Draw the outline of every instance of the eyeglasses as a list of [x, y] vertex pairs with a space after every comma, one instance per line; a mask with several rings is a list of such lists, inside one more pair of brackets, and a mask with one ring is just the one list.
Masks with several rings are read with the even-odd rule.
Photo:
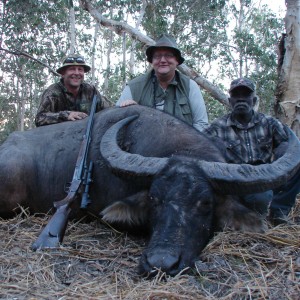
[[162, 58], [163, 57], [168, 60], [169, 59], [171, 59], [175, 57], [175, 55], [170, 53], [166, 54], [155, 54], [153, 55], [153, 59], [157, 60], [161, 60]]
[[63, 64], [70, 63], [75, 63], [75, 62], [80, 64], [84, 64], [85, 62], [84, 58], [82, 57], [69, 57], [65, 59], [63, 63]]

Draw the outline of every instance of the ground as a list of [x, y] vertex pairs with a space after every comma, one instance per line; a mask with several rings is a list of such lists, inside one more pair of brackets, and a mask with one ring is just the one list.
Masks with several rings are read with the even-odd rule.
[[286, 299], [299, 300], [300, 290], [300, 199], [289, 217], [289, 224], [275, 227], [269, 226], [269, 230], [264, 234], [229, 232], [218, 233], [205, 249], [196, 264], [194, 270], [189, 270], [187, 274], [179, 274], [175, 278], [159, 274], [151, 280], [137, 276], [137, 267], [140, 255], [147, 241], [140, 237], [134, 237], [117, 231], [98, 221], [87, 224], [82, 222], [70, 223], [62, 246], [56, 249], [34, 252], [29, 248], [50, 216], [29, 216], [25, 210], [13, 219], [0, 221], [0, 299], [97, 299], [160, 300], [167, 299], [171, 300], [232, 299]]

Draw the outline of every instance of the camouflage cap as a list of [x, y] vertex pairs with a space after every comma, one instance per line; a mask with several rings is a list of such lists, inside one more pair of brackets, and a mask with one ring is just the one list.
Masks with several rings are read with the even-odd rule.
[[159, 48], [168, 48], [172, 49], [175, 53], [176, 54], [179, 65], [183, 63], [184, 62], [184, 58], [181, 55], [181, 53], [173, 37], [169, 36], [170, 35], [162, 34], [153, 46], [149, 46], [146, 50], [147, 61], [151, 63], [152, 63], [153, 54], [156, 49]]
[[84, 70], [85, 73], [89, 72], [91, 68], [91, 67], [86, 64], [85, 61], [84, 57], [78, 54], [73, 54], [66, 57], [63, 62], [63, 65], [55, 71], [57, 72], [61, 74], [62, 74], [63, 69], [64, 69], [69, 66], [83, 66]]
[[240, 78], [233, 80], [230, 85], [229, 93], [231, 92], [235, 89], [241, 87], [245, 87], [252, 91], [253, 93], [255, 90], [255, 85], [253, 81], [247, 78]]

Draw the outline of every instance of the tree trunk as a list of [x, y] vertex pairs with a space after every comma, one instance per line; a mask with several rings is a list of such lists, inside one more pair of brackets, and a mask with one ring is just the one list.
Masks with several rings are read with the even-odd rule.
[[92, 50], [92, 84], [94, 85], [96, 84], [95, 71], [96, 70], [95, 63], [96, 46], [97, 40], [99, 29], [99, 23], [96, 22], [95, 25], [94, 30], [94, 34]]
[[69, 3], [69, 9], [70, 27], [70, 41], [71, 39], [70, 48], [70, 53], [68, 54], [74, 54], [75, 52], [76, 37], [75, 20], [75, 12], [72, 0], [70, 0]]
[[111, 55], [113, 44], [113, 33], [114, 32], [110, 31], [108, 43], [108, 47], [106, 55], [107, 62], [106, 63], [107, 68], [105, 73], [104, 82], [104, 92], [103, 90], [104, 95], [106, 95], [108, 91], [109, 87], [109, 79], [111, 72]]
[[126, 84], [126, 32], [123, 32], [122, 35], [122, 53], [123, 51], [122, 67], [121, 71], [122, 77], [122, 83], [123, 81], [122, 87], [125, 88]]
[[[135, 55], [135, 52], [137, 40], [133, 40], [131, 46], [130, 56], [129, 65], [129, 73], [132, 74], [134, 73]], [[139, 29], [141, 23], [145, 14], [146, 8], [148, 4], [146, 0], [143, 0], [142, 3], [142, 8], [140, 12], [140, 14], [135, 25], [136, 29]]]
[[[21, 66], [21, 77], [20, 92], [21, 96], [19, 100], [19, 128], [17, 128], [21, 131], [24, 131], [24, 120], [25, 112], [26, 94], [26, 88], [25, 75], [24, 68], [25, 67]], [[19, 96], [19, 93], [18, 94]]]
[[285, 18], [286, 33], [283, 37], [279, 47], [280, 53], [278, 62], [279, 64], [278, 68], [279, 78], [275, 96], [276, 96], [275, 111], [276, 117], [286, 124], [291, 127], [294, 132], [300, 137], [300, 107], [299, 103], [300, 97], [300, 91], [299, 87], [300, 81], [300, 25], [299, 27], [300, 19], [300, 0], [286, 0], [287, 10]]

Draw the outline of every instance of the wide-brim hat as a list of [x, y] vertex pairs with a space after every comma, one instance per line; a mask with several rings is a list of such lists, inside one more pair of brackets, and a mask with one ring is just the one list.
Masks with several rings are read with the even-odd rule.
[[254, 92], [256, 88], [255, 83], [251, 80], [248, 78], [242, 77], [244, 78], [239, 78], [232, 81], [230, 85], [229, 93], [231, 93], [234, 89], [242, 87], [246, 87], [247, 88], [251, 91]]
[[168, 48], [174, 51], [177, 58], [178, 62], [179, 65], [183, 63], [185, 59], [181, 56], [181, 51], [179, 50], [177, 45], [173, 37], [169, 36], [170, 35], [162, 34], [153, 46], [149, 46], [146, 50], [147, 61], [151, 63], [152, 63], [153, 54], [156, 49], [159, 48]]
[[62, 74], [62, 72], [66, 67], [73, 66], [82, 66], [84, 69], [85, 74], [91, 70], [91, 67], [85, 63], [85, 61], [84, 57], [78, 54], [72, 54], [74, 55], [70, 55], [65, 58], [61, 67], [56, 70], [57, 73]]

